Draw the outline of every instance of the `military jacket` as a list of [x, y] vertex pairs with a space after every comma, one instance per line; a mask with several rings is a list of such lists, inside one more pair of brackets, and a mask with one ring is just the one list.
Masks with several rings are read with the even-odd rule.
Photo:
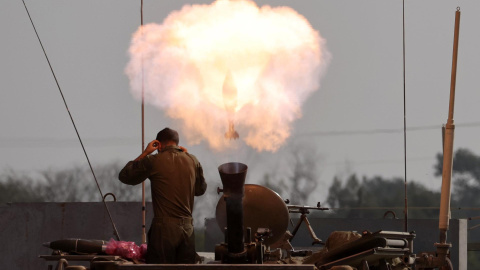
[[139, 161], [129, 161], [119, 174], [119, 180], [125, 184], [134, 185], [140, 184], [148, 178], [151, 182], [151, 191], [154, 213], [154, 217], [192, 217], [192, 213], [194, 201], [194, 196], [199, 196], [204, 194], [207, 186], [204, 178], [202, 166], [195, 156], [183, 151], [177, 146], [168, 146], [157, 154], [149, 155]]

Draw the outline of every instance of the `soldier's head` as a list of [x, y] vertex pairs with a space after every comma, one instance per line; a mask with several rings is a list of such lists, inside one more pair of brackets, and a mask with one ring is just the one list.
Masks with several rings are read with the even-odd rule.
[[179, 137], [178, 132], [174, 130], [167, 127], [162, 130], [157, 134], [156, 138], [161, 144], [163, 146], [174, 144], [177, 145], [179, 144]]

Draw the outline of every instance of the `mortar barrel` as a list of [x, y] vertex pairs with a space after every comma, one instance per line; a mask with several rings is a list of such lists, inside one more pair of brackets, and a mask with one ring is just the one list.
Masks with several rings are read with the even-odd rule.
[[223, 186], [223, 191], [226, 204], [227, 225], [228, 251], [230, 253], [242, 253], [244, 250], [243, 205], [244, 185], [248, 167], [244, 164], [235, 162], [231, 162], [223, 164], [218, 167], [219, 172]]

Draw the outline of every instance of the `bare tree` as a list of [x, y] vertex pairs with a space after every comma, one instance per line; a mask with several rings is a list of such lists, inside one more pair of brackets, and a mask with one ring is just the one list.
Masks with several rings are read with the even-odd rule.
[[[88, 166], [75, 166], [75, 167], [59, 170], [48, 169], [40, 172], [34, 176], [30, 176], [12, 171], [8, 171], [0, 175], [0, 188], [1, 202], [70, 202], [93, 201], [103, 201], [92, 173]], [[141, 185], [133, 186], [125, 185], [118, 180], [118, 176], [119, 172], [123, 166], [117, 162], [107, 164], [94, 167], [94, 170], [97, 180], [103, 194], [113, 193], [118, 201], [141, 201]], [[151, 200], [151, 196], [148, 185], [146, 188], [146, 200]]]
[[292, 154], [292, 173], [289, 178], [292, 183], [291, 199], [292, 203], [299, 204], [305, 204], [312, 192], [314, 192], [318, 185], [317, 176], [317, 167], [319, 159], [316, 149], [304, 144], [300, 144], [293, 147], [291, 152]]
[[0, 203], [19, 202], [40, 202], [44, 199], [36, 192], [37, 186], [31, 179], [30, 177], [20, 175], [12, 170], [8, 170], [0, 175]]
[[[101, 187], [103, 194], [113, 193], [118, 201], [141, 201], [141, 185], [132, 186], [121, 183], [118, 179], [118, 175], [123, 166], [124, 165], [117, 162], [112, 163], [96, 167], [95, 171]], [[151, 201], [151, 194], [149, 186], [149, 182], [147, 179], [145, 187], [145, 196], [147, 201]]]
[[87, 178], [86, 169], [78, 166], [71, 168], [58, 171], [54, 170], [47, 170], [40, 173], [43, 178], [36, 180], [39, 184], [38, 193], [43, 197], [45, 201], [65, 202], [86, 201], [99, 200], [98, 192], [94, 193], [95, 185]]
[[318, 185], [318, 163], [320, 158], [315, 148], [304, 144], [296, 144], [289, 149], [286, 164], [286, 177], [276, 177], [274, 172], [267, 173], [264, 175], [262, 184], [271, 189], [289, 198], [292, 204], [305, 204], [312, 193], [314, 192]]

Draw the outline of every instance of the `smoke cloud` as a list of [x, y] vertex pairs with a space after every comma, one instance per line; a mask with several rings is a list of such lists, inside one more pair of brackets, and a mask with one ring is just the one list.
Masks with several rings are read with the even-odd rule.
[[[234, 147], [224, 135], [232, 121], [242, 141], [258, 151], [276, 151], [290, 135], [292, 123], [302, 116], [301, 107], [307, 98], [320, 87], [320, 77], [325, 70], [330, 58], [323, 39], [305, 18], [289, 7], [276, 7], [264, 6], [260, 8], [252, 1], [239, 1], [219, 0], [209, 5], [186, 5], [181, 10], [172, 12], [161, 24], [149, 24], [139, 28], [133, 36], [129, 52], [131, 58], [126, 68], [126, 72], [130, 80], [131, 91], [134, 97], [141, 99], [143, 72], [145, 102], [154, 105], [172, 118], [182, 122], [182, 135], [191, 145], [205, 141], [214, 149], [219, 150]], [[229, 73], [228, 84], [236, 86], [235, 100], [225, 100], [221, 90]], [[227, 111], [227, 104], [234, 104], [234, 108]]]

